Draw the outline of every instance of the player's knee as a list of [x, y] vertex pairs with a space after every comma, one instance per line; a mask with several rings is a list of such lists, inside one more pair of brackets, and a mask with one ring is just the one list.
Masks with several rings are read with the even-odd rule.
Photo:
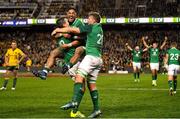
[[87, 80], [87, 85], [89, 90], [92, 91], [97, 90], [96, 83], [96, 81], [94, 80]]
[[90, 91], [92, 91], [97, 90], [96, 83], [89, 83], [88, 87]]

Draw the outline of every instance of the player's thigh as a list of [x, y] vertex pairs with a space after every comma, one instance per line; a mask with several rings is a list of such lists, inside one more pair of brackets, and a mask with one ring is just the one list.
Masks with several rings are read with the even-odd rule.
[[97, 57], [86, 55], [80, 64], [78, 68], [78, 70], [82, 71], [85, 75], [89, 74], [89, 73], [93, 72], [93, 69], [94, 71], [97, 67], [101, 67], [102, 63], [102, 59], [99, 57]]
[[85, 51], [84, 47], [82, 46], [80, 46], [76, 48], [75, 53], [76, 54], [80, 55], [84, 53]]
[[62, 50], [61, 52], [60, 48], [58, 48], [54, 49], [53, 51], [51, 51], [50, 55], [54, 57], [61, 56], [61, 53], [63, 56]]

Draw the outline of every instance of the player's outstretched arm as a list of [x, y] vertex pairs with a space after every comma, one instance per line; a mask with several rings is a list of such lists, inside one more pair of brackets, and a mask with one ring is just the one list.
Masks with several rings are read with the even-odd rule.
[[75, 27], [68, 27], [66, 28], [57, 28], [53, 31], [51, 35], [53, 36], [57, 33], [75, 33], [79, 34], [80, 33], [80, 29]]
[[21, 59], [20, 57], [19, 63], [21, 63], [21, 61], [27, 56], [23, 53], [24, 52], [20, 53], [21, 55]]
[[[150, 46], [148, 46], [145, 40], [145, 37], [142, 37], [142, 41], [143, 43], [146, 48], [150, 48]], [[146, 35], [146, 40], [148, 38]]]
[[66, 49], [70, 48], [71, 47], [75, 47], [79, 45], [81, 43], [77, 40], [73, 41], [72, 42], [68, 44], [64, 44], [60, 46], [61, 48]]
[[131, 51], [133, 50], [128, 44], [127, 42], [126, 44], [125, 44], [127, 48]]
[[165, 38], [165, 39], [163, 43], [160, 48], [162, 50], [166, 44], [166, 43], [168, 39], [166, 35]]

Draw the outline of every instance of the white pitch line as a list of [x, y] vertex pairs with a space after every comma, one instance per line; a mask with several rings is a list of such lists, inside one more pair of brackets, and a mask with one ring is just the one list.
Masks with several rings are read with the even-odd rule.
[[[149, 88], [102, 88], [99, 90], [113, 90], [126, 91], [167, 91], [170, 89], [160, 88], [151, 88], [153, 89]], [[180, 89], [176, 89], [179, 90], [180, 90]]]

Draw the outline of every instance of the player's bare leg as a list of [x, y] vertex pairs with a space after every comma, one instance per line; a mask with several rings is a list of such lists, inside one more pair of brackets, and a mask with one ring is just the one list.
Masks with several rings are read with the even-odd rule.
[[55, 59], [56, 57], [62, 55], [62, 53], [60, 47], [57, 48], [52, 51], [51, 52], [49, 56], [47, 61], [43, 70], [39, 72], [35, 71], [33, 71], [33, 73], [36, 77], [40, 77], [41, 79], [45, 80], [49, 71], [50, 68], [54, 65]]
[[63, 69], [61, 73], [65, 74], [73, 65], [77, 63], [79, 59], [85, 51], [84, 47], [82, 46], [78, 47], [77, 47], [75, 51], [75, 53], [72, 58], [71, 58], [69, 63], [63, 66], [62, 69]]
[[85, 51], [83, 47], [84, 46], [79, 46], [81, 47], [76, 48], [74, 56], [71, 58], [70, 62], [73, 64], [77, 63], [77, 62], [82, 55]]
[[4, 76], [4, 81], [3, 85], [0, 89], [1, 90], [6, 90], [7, 85], [9, 80], [9, 76], [11, 72], [12, 71], [7, 70]]
[[61, 53], [59, 48], [54, 49], [53, 51], [51, 51], [46, 63], [45, 68], [48, 68], [49, 69], [54, 65], [55, 59], [59, 54], [60, 56], [60, 52]]

